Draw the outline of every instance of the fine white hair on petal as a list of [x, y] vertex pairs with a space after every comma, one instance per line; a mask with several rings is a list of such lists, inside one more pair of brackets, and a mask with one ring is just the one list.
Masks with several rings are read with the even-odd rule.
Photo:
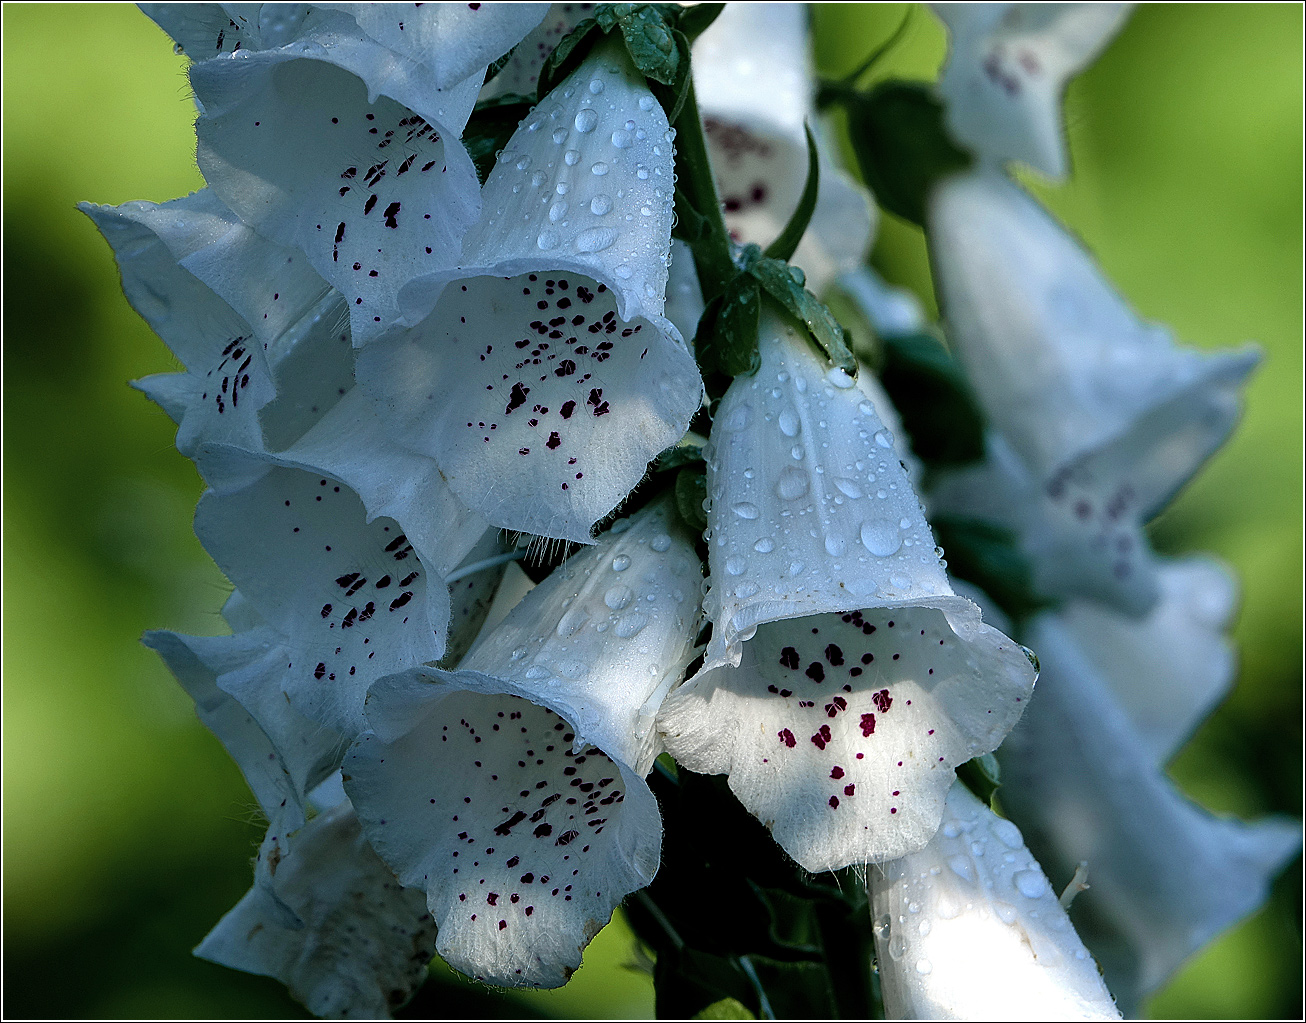
[[1127, 3], [1093, 3], [1035, 4], [1001, 3], [967, 4], [940, 3], [929, 5], [949, 29], [950, 51], [938, 88], [945, 102], [946, 125], [955, 140], [983, 159], [998, 164], [1017, 159], [1053, 178], [1063, 178], [1069, 168], [1061, 108], [1067, 82], [1092, 62], [1122, 26], [1135, 5]]
[[[1002, 802], [1055, 882], [1064, 883], [1079, 862], [1088, 861], [1091, 887], [1071, 907], [1080, 932], [1097, 957], [1109, 985], [1126, 1015], [1135, 1012], [1141, 999], [1164, 984], [1186, 959], [1225, 929], [1252, 912], [1265, 900], [1270, 881], [1301, 848], [1301, 824], [1276, 817], [1251, 823], [1214, 816], [1183, 798], [1159, 766], [1155, 744], [1144, 738], [1099, 672], [1122, 669], [1124, 657], [1091, 655], [1085, 647], [1097, 640], [1072, 631], [1058, 613], [1036, 617], [1025, 638], [1038, 652], [1043, 675], [1032, 703], [1001, 749]], [[1177, 631], [1164, 640], [1173, 658], [1185, 656], [1172, 647], [1184, 635]], [[1145, 671], [1133, 683], [1149, 684]], [[1147, 664], [1165, 655], [1157, 651]]]
[[330, 1018], [386, 1018], [409, 999], [426, 978], [428, 963], [434, 952], [435, 928], [421, 891], [402, 887], [364, 839], [350, 804], [346, 800], [295, 830], [273, 821], [255, 860], [255, 885], [194, 951], [197, 956], [232, 968], [276, 978], [316, 1016]]
[[695, 42], [693, 66], [696, 93], [727, 226], [737, 242], [767, 245], [780, 234], [797, 205], [807, 178], [808, 154], [804, 125], [809, 122], [817, 140], [820, 161], [820, 190], [809, 228], [791, 261], [805, 271], [809, 289], [819, 294], [838, 274], [860, 264], [873, 236], [876, 210], [867, 192], [836, 166], [814, 110], [814, 74], [809, 49], [806, 5], [783, 3], [730, 3]]
[[681, 438], [701, 401], [702, 385], [694, 359], [663, 312], [673, 210], [673, 154], [667, 118], [623, 51], [604, 43], [528, 117], [509, 142], [484, 188], [486, 215], [466, 239], [464, 267], [406, 287], [402, 301], [417, 326], [388, 336], [359, 354], [358, 380], [382, 405], [386, 428], [399, 443], [434, 460], [454, 493], [495, 527], [589, 543], [592, 529], [638, 483], [652, 457]]
[[878, 968], [887, 1019], [919, 1019], [1098, 1020], [1121, 1018], [1091, 956], [1076, 933], [1040, 867], [1026, 847], [1018, 828], [983, 805], [960, 781], [949, 790], [940, 830], [921, 851], [868, 869], [867, 878], [876, 943]]
[[761, 367], [754, 377], [737, 377], [718, 409], [708, 454], [710, 589], [705, 605], [714, 629], [701, 672], [668, 697], [658, 720], [668, 749], [683, 766], [706, 773], [729, 773], [731, 790], [805, 869], [820, 870], [895, 857], [921, 847], [935, 831], [956, 765], [995, 748], [1019, 716], [1033, 684], [1035, 671], [1021, 647], [982, 622], [977, 607], [951, 591], [928, 526], [889, 436], [870, 401], [845, 373], [828, 369], [797, 326], [766, 312], [761, 333]]

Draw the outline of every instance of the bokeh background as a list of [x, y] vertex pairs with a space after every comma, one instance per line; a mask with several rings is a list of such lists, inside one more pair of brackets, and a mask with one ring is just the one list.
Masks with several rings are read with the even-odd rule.
[[[216, 634], [227, 585], [194, 539], [189, 522], [202, 486], [191, 465], [172, 449], [173, 425], [125, 382], [178, 366], [122, 299], [110, 251], [74, 203], [170, 199], [199, 187], [186, 74], [165, 36], [132, 6], [6, 5], [3, 11], [4, 559], [4, 1010], [9, 1017], [247, 1017], [303, 1015], [274, 982], [233, 973], [192, 958], [189, 951], [250, 884], [249, 861], [262, 834], [252, 799], [216, 740], [197, 723], [189, 700], [137, 637], [148, 627]], [[1179, 337], [1203, 348], [1257, 339], [1267, 358], [1248, 389], [1246, 416], [1236, 436], [1152, 529], [1163, 552], [1214, 551], [1241, 574], [1244, 606], [1234, 632], [1243, 659], [1240, 684], [1171, 767], [1182, 789], [1216, 812], [1301, 814], [1302, 548], [1302, 7], [1241, 5], [1143, 6], [1100, 60], [1071, 87], [1066, 108], [1075, 175], [1064, 187], [1031, 186], [1092, 248], [1121, 290], [1145, 316], [1170, 323]], [[1198, 955], [1149, 1006], [1156, 1017], [1301, 1017], [1300, 863], [1280, 879], [1267, 908]], [[585, 966], [561, 992], [502, 995], [439, 972], [407, 1015], [644, 1017], [652, 1012], [652, 985], [619, 919], [590, 946]], [[817, 61], [830, 74], [850, 69], [900, 22], [904, 4], [815, 6]], [[933, 78], [945, 52], [942, 30], [927, 12], [916, 11], [903, 41], [870, 77]], [[872, 258], [888, 277], [930, 294], [921, 233], [885, 215]]]

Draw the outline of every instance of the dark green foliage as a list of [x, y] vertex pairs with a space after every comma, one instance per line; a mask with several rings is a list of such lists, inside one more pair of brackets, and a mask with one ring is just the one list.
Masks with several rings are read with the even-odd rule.
[[931, 334], [921, 333], [881, 339], [882, 364], [880, 379], [900, 413], [916, 455], [929, 466], [952, 466], [982, 459], [984, 454], [984, 417], [962, 369], [938, 339]]

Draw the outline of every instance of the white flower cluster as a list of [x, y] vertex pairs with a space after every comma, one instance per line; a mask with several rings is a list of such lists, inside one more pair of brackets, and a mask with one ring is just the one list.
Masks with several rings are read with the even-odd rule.
[[[279, 979], [317, 1015], [382, 1016], [411, 997], [435, 951], [461, 972], [498, 985], [560, 986], [622, 898], [650, 883], [661, 861], [661, 814], [646, 777], [664, 752], [688, 770], [728, 775], [731, 789], [801, 867], [814, 872], [867, 863], [886, 1007], [897, 1016], [1117, 1014], [1112, 998], [1020, 834], [955, 782], [955, 768], [1003, 743], [1003, 803], [1057, 857], [1089, 860], [1094, 894], [1123, 948], [1100, 946], [1118, 999], [1155, 988], [1192, 950], [1257, 903], [1269, 876], [1296, 847], [1294, 826], [1213, 821], [1173, 794], [1161, 766], [1229, 682], [1233, 667], [1221, 635], [1233, 603], [1226, 574], [1207, 562], [1157, 563], [1141, 527], [1230, 432], [1254, 353], [1200, 356], [1135, 318], [1080, 249], [1001, 169], [1010, 158], [1063, 172], [1059, 92], [1124, 19], [1118, 7], [941, 9], [955, 43], [941, 86], [950, 130], [978, 159], [930, 193], [928, 231], [951, 339], [991, 423], [985, 462], [936, 477], [925, 497], [932, 512], [987, 519], [1016, 533], [1043, 595], [1066, 602], [1022, 626], [1046, 671], [1035, 700], [1032, 658], [952, 585], [912, 480], [919, 465], [875, 376], [831, 367], [798, 320], [762, 303], [757, 369], [709, 406], [690, 345], [703, 305], [688, 248], [675, 244], [676, 138], [661, 104], [613, 31], [523, 117], [481, 184], [463, 134], [477, 103], [534, 90], [549, 52], [589, 11], [586, 4], [143, 4], [190, 57], [203, 191], [171, 202], [85, 208], [114, 248], [128, 298], [185, 366], [138, 385], [178, 423], [177, 444], [205, 477], [195, 532], [236, 589], [223, 611], [233, 636], [148, 635], [241, 768], [270, 821], [250, 892], [197, 949], [206, 958]], [[802, 194], [814, 97], [800, 5], [731, 5], [694, 45], [693, 83], [733, 240], [766, 244], [781, 231]], [[821, 196], [795, 261], [815, 292], [860, 264], [874, 225], [870, 198], [822, 152]], [[612, 519], [656, 458], [710, 412], [702, 538], [666, 493]], [[909, 302], [858, 275], [845, 279], [883, 335], [922, 329]], [[530, 537], [581, 545], [535, 587], [513, 563]]]

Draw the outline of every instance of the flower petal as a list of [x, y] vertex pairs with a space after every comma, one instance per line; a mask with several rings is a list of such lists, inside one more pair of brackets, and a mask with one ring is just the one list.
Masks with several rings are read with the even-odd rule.
[[741, 664], [702, 673], [667, 697], [658, 720], [668, 749], [681, 765], [704, 773], [729, 773], [730, 788], [799, 864], [812, 872], [896, 857], [922, 847], [935, 832], [956, 765], [997, 747], [1019, 716], [1032, 688], [1034, 672], [1018, 645], [982, 623], [972, 605], [968, 613], [925, 606], [880, 608], [763, 624], [744, 646]]
[[1071, 600], [1060, 611], [1060, 627], [1078, 642], [1080, 650], [1121, 706], [1158, 768], [1168, 762], [1230, 689], [1236, 670], [1236, 657], [1226, 634], [1237, 604], [1236, 584], [1227, 570], [1206, 557], [1161, 562], [1158, 573], [1162, 599], [1146, 619], [1127, 618], [1091, 603]]
[[514, 49], [509, 60], [500, 71], [483, 89], [481, 99], [487, 99], [509, 94], [523, 95], [532, 98], [537, 94], [539, 72], [547, 58], [564, 36], [582, 20], [590, 15], [597, 5], [592, 3], [552, 3], [545, 16]]
[[1238, 417], [1240, 385], [1259, 359], [1254, 348], [1210, 353], [1176, 346], [1163, 328], [1141, 322], [1105, 280], [1091, 258], [1030, 195], [999, 173], [981, 170], [948, 178], [931, 196], [929, 223], [932, 253], [943, 306], [959, 356], [992, 422], [1028, 466], [1034, 478], [1053, 486], [1060, 473], [1080, 468], [1098, 478], [1095, 487], [1106, 498], [1116, 484], [1129, 484], [1133, 492], [1127, 503], [1145, 522], [1226, 438]]
[[345, 70], [286, 49], [193, 64], [190, 77], [205, 114], [197, 121], [198, 161], [215, 193], [250, 226], [278, 243], [303, 249], [314, 269], [348, 298], [354, 344], [362, 345], [398, 318], [397, 294], [411, 278], [456, 263], [464, 231], [476, 217], [479, 194], [474, 166], [449, 128], [382, 96], [371, 102], [363, 82]]
[[403, 1006], [425, 979], [435, 940], [435, 929], [420, 891], [401, 887], [365, 841], [349, 803], [343, 803], [288, 835], [274, 823], [260, 849], [254, 887], [198, 946], [196, 955], [228, 967], [277, 978], [316, 1016], [331, 1018], [390, 1018], [390, 1010]]
[[1014, 824], [993, 814], [958, 781], [948, 792], [942, 827], [921, 851], [868, 870], [879, 969], [887, 1019], [971, 1019], [994, 1018], [1030, 1021], [1121, 1018], [1091, 958]]
[[804, 124], [811, 121], [821, 157], [819, 195], [809, 228], [791, 262], [805, 270], [809, 289], [819, 294], [837, 274], [859, 265], [873, 235], [875, 212], [867, 192], [836, 166], [816, 119], [813, 90], [814, 73], [809, 52], [806, 7], [800, 3], [729, 4], [694, 44], [694, 82], [726, 222], [736, 242], [766, 245], [779, 236], [799, 202], [807, 178], [808, 156]]
[[437, 88], [447, 89], [478, 73], [483, 75], [487, 66], [509, 51], [541, 22], [550, 8], [547, 3], [479, 4], [434, 3], [424, 4], [322, 3], [321, 7], [349, 13], [367, 35], [392, 51], [416, 63], [430, 63]]
[[644, 781], [626, 766], [594, 748], [572, 751], [575, 735], [556, 713], [517, 697], [470, 692], [417, 671], [379, 681], [369, 697], [369, 714], [379, 731], [361, 736], [346, 758], [346, 784], [370, 841], [405, 884], [424, 888], [439, 931], [438, 952], [456, 969], [483, 981], [506, 986], [560, 987], [580, 963], [582, 950], [626, 894], [650, 883], [659, 863], [661, 827], [656, 802]]
[[1154, 750], [1138, 733], [1085, 649], [1085, 637], [1073, 634], [1058, 615], [1046, 614], [1035, 619], [1027, 638], [1038, 651], [1043, 671], [1036, 698], [1001, 749], [1002, 801], [1053, 878], [1068, 878], [1076, 863], [1088, 861], [1091, 885], [1074, 903], [1080, 932], [1094, 952], [1124, 1012], [1132, 1014], [1141, 998], [1158, 987], [1191, 955], [1226, 928], [1256, 909], [1265, 898], [1270, 880], [1301, 847], [1300, 824], [1275, 817], [1250, 824], [1215, 817], [1184, 799], [1160, 770]]
[[687, 244], [679, 239], [672, 239], [665, 298], [665, 315], [674, 325], [683, 339], [691, 339], [695, 336], [699, 322], [705, 307], [697, 272], [692, 253]]
[[1003, 3], [967, 5], [941, 3], [930, 6], [949, 29], [950, 51], [938, 88], [946, 103], [946, 124], [955, 139], [985, 159], [998, 163], [1017, 159], [1056, 179], [1065, 176], [1068, 160], [1060, 107], [1068, 81], [1092, 62], [1121, 27], [1135, 5], [1124, 3], [1078, 3], [1047, 5]]
[[922, 510], [893, 445], [895, 441], [865, 393], [841, 370], [829, 368], [791, 320], [766, 312], [760, 332], [761, 367], [755, 376], [735, 378], [716, 412], [708, 461], [711, 588], [705, 605], [715, 627], [704, 668], [737, 662], [743, 635], [763, 622], [827, 612], [842, 612], [873, 605], [926, 604], [962, 607], [966, 602], [954, 600]]
[[381, 518], [367, 524], [363, 504], [353, 492], [322, 475], [274, 466], [258, 481], [239, 491], [202, 497], [196, 515], [195, 532], [216, 562], [272, 628], [283, 634], [292, 653], [281, 684], [292, 705], [303, 715], [350, 736], [363, 730], [362, 704], [368, 684], [381, 675], [438, 658], [443, 653], [449, 613], [448, 590], [437, 579], [430, 579], [421, 555], [395, 521]]

